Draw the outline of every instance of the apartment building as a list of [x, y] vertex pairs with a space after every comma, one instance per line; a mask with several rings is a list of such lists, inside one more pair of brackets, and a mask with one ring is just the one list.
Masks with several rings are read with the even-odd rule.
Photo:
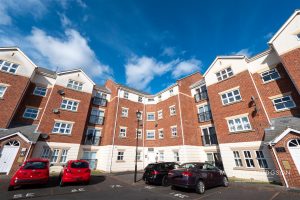
[[[149, 94], [109, 80], [103, 86], [95, 84], [81, 69], [57, 72], [36, 66], [19, 48], [0, 48], [0, 105], [2, 109], [0, 116], [0, 173], [12, 174], [25, 159], [32, 157], [48, 158], [51, 163], [51, 170], [58, 171], [67, 160], [76, 159], [85, 159], [89, 161], [91, 168], [109, 172], [122, 171], [130, 171], [134, 169], [136, 145], [138, 146], [138, 169], [143, 169], [148, 163], [163, 161], [175, 161], [180, 163], [197, 161], [210, 162], [225, 170], [228, 176], [237, 178], [280, 182], [288, 187], [300, 187], [300, 106], [299, 86], [300, 50], [300, 11], [295, 11], [293, 14], [268, 43], [269, 49], [250, 58], [243, 56], [218, 56], [203, 75], [197, 72], [180, 79], [165, 89], [155, 94]], [[142, 114], [137, 120], [137, 112]]]

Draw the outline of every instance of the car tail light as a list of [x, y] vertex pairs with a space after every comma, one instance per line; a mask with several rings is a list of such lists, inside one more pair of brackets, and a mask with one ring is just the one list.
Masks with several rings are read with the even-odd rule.
[[88, 169], [84, 172], [89, 173], [92, 171], [89, 169]]
[[160, 172], [155, 170], [150, 173], [153, 175], [158, 175], [159, 173]]
[[189, 177], [192, 176], [192, 173], [188, 171], [186, 171], [182, 173], [182, 177], [183, 176]]

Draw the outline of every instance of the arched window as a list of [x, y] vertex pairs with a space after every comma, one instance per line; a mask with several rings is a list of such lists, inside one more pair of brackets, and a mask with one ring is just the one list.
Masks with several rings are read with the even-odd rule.
[[4, 145], [11, 146], [20, 146], [20, 143], [19, 142], [15, 140], [12, 140], [8, 142]]

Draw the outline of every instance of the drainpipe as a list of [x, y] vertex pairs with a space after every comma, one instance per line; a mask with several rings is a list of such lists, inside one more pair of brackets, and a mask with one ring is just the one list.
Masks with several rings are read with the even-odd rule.
[[117, 108], [115, 116], [114, 130], [113, 133], [112, 149], [111, 158], [110, 168], [109, 172], [111, 173], [112, 172], [113, 156], [114, 149], [115, 143], [114, 145], [116, 131], [117, 119], [119, 107], [119, 98], [120, 100], [119, 95], [119, 89], [118, 87], [118, 92], [117, 96], [118, 94], [117, 98], [118, 98], [117, 104]]
[[29, 154], [31, 150], [33, 142], [32, 144], [32, 142], [28, 142], [30, 143], [30, 146], [25, 157], [24, 161], [26, 161]]
[[[179, 98], [180, 93], [178, 90], [178, 97], [177, 95], [178, 99], [179, 109], [180, 121], [182, 136], [182, 141], [183, 145], [185, 145], [184, 132], [183, 127], [182, 116], [181, 109], [180, 96]], [[178, 89], [179, 91], [179, 86]]]
[[143, 144], [143, 155], [142, 153], [143, 157], [143, 170], [145, 166], [145, 115], [146, 117], [145, 103], [142, 104], [144, 104], [143, 107], [143, 116], [142, 114], [143, 125], [142, 130], [143, 130], [142, 134], [143, 132], [142, 136]]
[[278, 158], [273, 146], [271, 145], [270, 145], [272, 149], [274, 155], [278, 165], [280, 169], [280, 171], [283, 177], [286, 187], [289, 188], [289, 186], [284, 173], [281, 166]]

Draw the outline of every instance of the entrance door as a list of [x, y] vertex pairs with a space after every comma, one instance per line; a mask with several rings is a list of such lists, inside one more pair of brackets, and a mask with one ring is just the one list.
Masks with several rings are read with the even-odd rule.
[[300, 139], [294, 139], [290, 141], [289, 144], [288, 143], [290, 153], [297, 168], [299, 175], [300, 173], [300, 158], [299, 160], [300, 156]]
[[96, 169], [97, 165], [96, 152], [86, 151], [84, 151], [83, 154], [83, 158], [81, 159], [86, 160], [90, 163], [89, 164], [91, 169]]
[[20, 145], [18, 141], [9, 141], [9, 142], [5, 144], [1, 152], [0, 157], [0, 173], [4, 173], [8, 174], [10, 170], [18, 152], [19, 148]]
[[154, 148], [148, 148], [148, 163], [152, 163], [156, 162], [156, 157], [155, 159], [156, 156], [154, 150]]

